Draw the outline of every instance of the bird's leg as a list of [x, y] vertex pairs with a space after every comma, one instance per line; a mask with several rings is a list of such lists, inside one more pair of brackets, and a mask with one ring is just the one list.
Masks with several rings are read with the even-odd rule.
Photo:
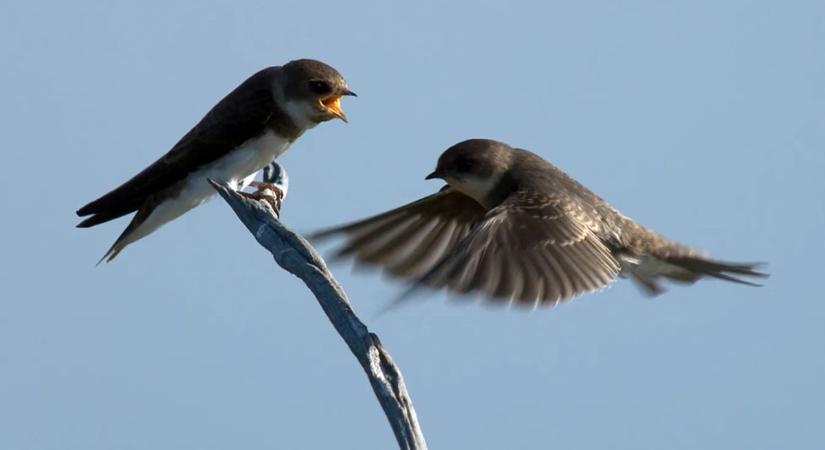
[[254, 193], [237, 192], [243, 196], [255, 200], [264, 200], [272, 207], [278, 217], [280, 216], [280, 209], [286, 196], [288, 188], [288, 176], [285, 169], [274, 160], [270, 165], [266, 166], [263, 171], [263, 181], [251, 181], [248, 185], [256, 189]]
[[253, 193], [238, 191], [239, 194], [247, 198], [258, 201], [258, 200], [262, 200], [268, 203], [273, 209], [278, 216], [280, 216], [280, 209], [285, 195], [281, 187], [274, 183], [266, 182], [252, 181], [249, 185], [256, 189]]
[[275, 183], [263, 181], [253, 181], [250, 185], [256, 189], [255, 195], [256, 193], [267, 199], [276, 211], [279, 211], [285, 197], [285, 193], [281, 186]]

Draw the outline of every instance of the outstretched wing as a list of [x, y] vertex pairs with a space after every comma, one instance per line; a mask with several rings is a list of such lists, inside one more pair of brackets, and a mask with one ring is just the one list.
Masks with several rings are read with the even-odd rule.
[[138, 209], [152, 194], [171, 187], [202, 166], [214, 161], [264, 131], [264, 127], [276, 106], [271, 90], [272, 77], [279, 68], [273, 67], [257, 72], [225, 97], [165, 155], [122, 185], [77, 210], [78, 217], [92, 215], [81, 222], [77, 227], [90, 227], [120, 217]]
[[479, 224], [433, 267], [416, 281], [413, 289], [422, 286], [441, 288], [460, 293], [476, 292], [498, 300], [509, 300], [532, 306], [551, 303], [606, 286], [618, 275], [621, 267], [610, 251], [594, 233], [590, 216], [574, 204], [561, 199], [530, 192], [517, 192], [499, 206], [490, 210], [481, 220]]
[[320, 231], [308, 236], [312, 241], [338, 236], [346, 236], [346, 242], [336, 253], [336, 257], [353, 257], [360, 263], [382, 267], [389, 273], [398, 277], [413, 280], [429, 270], [462, 239], [470, 232], [471, 227], [483, 217], [486, 210], [474, 200], [446, 186], [439, 192], [395, 209], [361, 221]]

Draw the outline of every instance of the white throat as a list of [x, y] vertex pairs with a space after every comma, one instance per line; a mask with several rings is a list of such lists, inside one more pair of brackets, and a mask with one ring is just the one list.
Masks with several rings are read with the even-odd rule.
[[289, 117], [296, 126], [305, 130], [315, 127], [318, 123], [313, 118], [313, 116], [316, 112], [311, 105], [303, 101], [285, 100], [281, 102], [285, 111]]
[[446, 180], [451, 186], [460, 192], [472, 198], [484, 206], [491, 207], [486, 202], [489, 195], [498, 185], [502, 177], [502, 173], [488, 177], [463, 176], [461, 179], [450, 177]]

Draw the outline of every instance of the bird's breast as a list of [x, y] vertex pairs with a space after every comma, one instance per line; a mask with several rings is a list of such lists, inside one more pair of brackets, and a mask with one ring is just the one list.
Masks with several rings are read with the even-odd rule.
[[289, 139], [282, 137], [272, 130], [268, 130], [260, 136], [247, 141], [217, 160], [205, 165], [188, 176], [184, 185], [181, 195], [195, 199], [201, 203], [216, 192], [206, 180], [211, 179], [223, 181], [240, 190], [253, 180], [256, 173], [268, 165], [280, 155], [285, 152], [291, 143]]

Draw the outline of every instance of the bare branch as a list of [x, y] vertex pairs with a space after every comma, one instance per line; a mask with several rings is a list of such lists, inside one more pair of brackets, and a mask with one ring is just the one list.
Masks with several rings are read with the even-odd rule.
[[361, 364], [393, 430], [400, 448], [414, 450], [427, 448], [423, 434], [420, 429], [412, 402], [406, 390], [401, 372], [381, 343], [377, 335], [371, 333], [355, 314], [342, 288], [331, 274], [322, 258], [304, 238], [285, 227], [277, 218], [277, 212], [272, 208], [273, 202], [266, 199], [257, 199], [249, 194], [239, 194], [226, 184], [209, 180], [212, 184], [262, 246], [272, 254], [278, 265], [303, 280], [316, 298], [332, 324]]

